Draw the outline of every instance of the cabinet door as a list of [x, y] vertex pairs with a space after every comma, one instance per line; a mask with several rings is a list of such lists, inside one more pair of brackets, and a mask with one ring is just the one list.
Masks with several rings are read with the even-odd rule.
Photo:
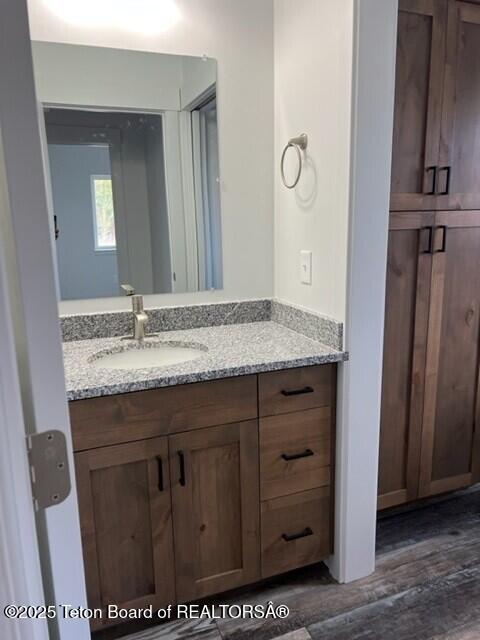
[[435, 178], [438, 162], [445, 41], [447, 7], [446, 0], [399, 0], [397, 49], [393, 146], [391, 188], [391, 210], [435, 209]]
[[427, 361], [420, 483], [420, 495], [425, 496], [443, 492], [472, 484], [478, 480], [478, 426], [480, 408], [478, 400], [479, 334], [480, 328], [480, 212], [438, 212], [437, 217], [437, 227], [435, 232]]
[[249, 421], [174, 435], [169, 438], [170, 461], [172, 474], [172, 498], [174, 529], [177, 596], [179, 601], [188, 601], [224, 591], [257, 580], [260, 573], [258, 428], [257, 421]]
[[390, 223], [387, 274], [382, 393], [380, 441], [378, 503], [380, 509], [402, 503], [417, 497], [422, 419], [430, 279], [432, 260], [431, 250], [433, 214], [422, 212], [403, 214], [391, 214]]
[[447, 58], [445, 73], [440, 162], [438, 186], [439, 197], [437, 209], [480, 209], [480, 5], [452, 1], [449, 5], [448, 17]]
[[[174, 601], [173, 547], [167, 437], [147, 440], [75, 453], [78, 495], [88, 599], [89, 607], [104, 607], [109, 604], [132, 608], [148, 606], [161, 607]], [[99, 626], [96, 620], [92, 626]]]

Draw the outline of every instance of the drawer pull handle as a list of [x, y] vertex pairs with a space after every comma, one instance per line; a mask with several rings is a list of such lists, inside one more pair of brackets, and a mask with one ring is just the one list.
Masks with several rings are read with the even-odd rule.
[[288, 390], [283, 390], [282, 389], [281, 394], [287, 397], [292, 396], [306, 394], [315, 392], [314, 391], [314, 389], [310, 386], [306, 386], [300, 389]]
[[180, 474], [179, 483], [181, 486], [185, 486], [186, 482], [185, 471], [185, 460], [183, 451], [179, 450], [178, 453], [180, 470]]
[[158, 474], [158, 490], [162, 493], [164, 489], [163, 470], [163, 463], [162, 458], [161, 456], [157, 456]]
[[294, 541], [294, 540], [313, 535], [313, 531], [310, 527], [306, 527], [304, 530], [296, 534], [282, 534], [282, 539], [287, 542]]
[[310, 449], [309, 448], [304, 451], [300, 453], [292, 454], [287, 454], [283, 453], [281, 456], [283, 460], [288, 461], [313, 456], [314, 452]]

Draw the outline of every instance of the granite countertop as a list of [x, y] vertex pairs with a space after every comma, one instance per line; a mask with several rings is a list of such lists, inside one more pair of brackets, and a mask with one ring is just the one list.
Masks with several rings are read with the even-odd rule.
[[63, 346], [68, 400], [76, 400], [143, 390], [282, 369], [343, 361], [347, 359], [347, 353], [329, 347], [272, 321], [217, 326], [159, 333], [157, 338], [148, 338], [146, 348], [157, 342], [184, 343], [206, 349], [198, 358], [180, 364], [144, 369], [130, 369], [116, 370], [99, 368], [93, 364], [99, 352], [111, 352], [134, 344], [116, 337], [65, 342]]

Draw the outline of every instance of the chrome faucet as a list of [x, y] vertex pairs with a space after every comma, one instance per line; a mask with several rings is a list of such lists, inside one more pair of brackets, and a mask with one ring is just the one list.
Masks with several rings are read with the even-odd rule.
[[128, 284], [122, 284], [121, 287], [132, 300], [132, 310], [134, 318], [133, 339], [141, 343], [146, 337], [145, 328], [148, 321], [148, 317], [144, 310], [143, 301], [143, 296], [136, 294], [134, 288]]

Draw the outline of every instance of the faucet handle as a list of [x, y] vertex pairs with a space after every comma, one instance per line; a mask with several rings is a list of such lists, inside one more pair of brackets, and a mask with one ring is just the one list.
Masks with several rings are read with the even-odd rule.
[[129, 284], [125, 283], [120, 285], [121, 287], [125, 292], [127, 296], [133, 296], [135, 293], [135, 289]]

